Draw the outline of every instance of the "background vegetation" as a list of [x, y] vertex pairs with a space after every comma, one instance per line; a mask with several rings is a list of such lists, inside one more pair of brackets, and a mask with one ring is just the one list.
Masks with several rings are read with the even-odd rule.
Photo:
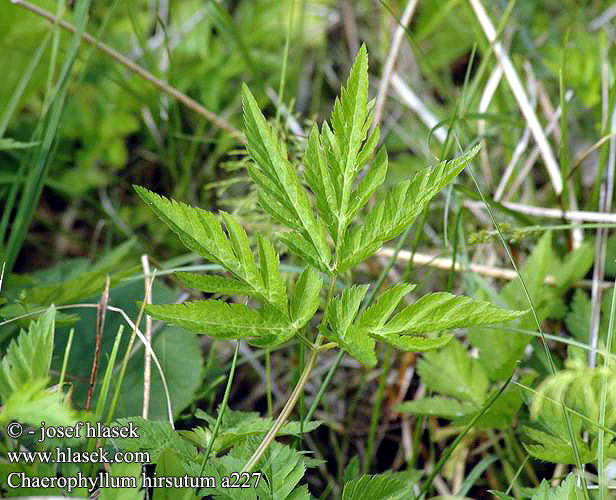
[[[418, 285], [410, 296], [441, 290], [489, 301], [504, 308], [532, 311], [506, 327], [478, 327], [459, 331], [447, 347], [420, 355], [379, 346], [377, 367], [366, 368], [350, 357], [322, 354], [295, 412], [302, 421], [323, 386], [326, 390], [313, 416], [322, 425], [285, 443], [311, 452], [309, 460], [280, 481], [294, 482], [289, 491], [278, 490], [271, 498], [286, 498], [300, 479], [315, 497], [341, 497], [345, 483], [366, 474], [389, 473], [374, 480], [375, 492], [394, 484], [390, 498], [417, 496], [429, 477], [429, 495], [475, 497], [606, 498], [613, 473], [616, 380], [611, 352], [616, 241], [611, 231], [615, 167], [614, 6], [604, 1], [371, 0], [135, 1], [17, 1], [0, 4], [0, 51], [4, 63], [0, 89], [0, 258], [4, 265], [0, 302], [0, 341], [7, 360], [21, 327], [49, 340], [42, 310], [56, 305], [52, 356], [47, 381], [69, 395], [73, 407], [116, 418], [143, 415], [144, 348], [129, 335], [151, 281], [151, 303], [181, 302], [202, 296], [178, 282], [172, 271], [216, 269], [186, 249], [135, 194], [133, 183], [200, 208], [232, 212], [252, 236], [259, 232], [275, 237], [279, 229], [258, 205], [256, 189], [249, 181], [242, 129], [241, 87], [244, 81], [296, 160], [304, 154], [307, 131], [327, 118], [362, 42], [369, 50], [370, 95], [376, 97], [376, 116], [389, 157], [389, 174], [375, 196], [380, 200], [396, 182], [480, 143], [481, 151], [455, 183], [436, 196], [401, 239], [391, 241], [353, 274], [353, 281], [384, 287], [404, 280]], [[300, 376], [307, 353], [298, 340], [270, 352], [241, 342], [235, 359], [235, 343], [196, 335], [157, 321], [147, 328], [166, 377], [176, 429], [212, 429], [224, 396], [228, 409], [221, 429], [234, 436], [265, 432], [279, 411]], [[150, 394], [148, 417], [154, 424], [169, 417], [163, 383], [154, 366], [145, 377]], [[25, 412], [11, 413], [15, 388], [0, 379], [1, 423], [24, 418]], [[293, 280], [302, 269], [294, 257], [284, 253], [280, 268]], [[56, 403], [34, 399], [31, 424]], [[123, 380], [116, 393], [112, 381], [122, 366]], [[14, 468], [0, 463], [0, 482]], [[229, 393], [225, 391], [231, 367], [235, 370]], [[49, 475], [40, 464], [28, 473]], [[93, 360], [99, 375], [91, 385]], [[365, 495], [368, 485], [352, 483]], [[16, 447], [8, 438], [2, 451]]]

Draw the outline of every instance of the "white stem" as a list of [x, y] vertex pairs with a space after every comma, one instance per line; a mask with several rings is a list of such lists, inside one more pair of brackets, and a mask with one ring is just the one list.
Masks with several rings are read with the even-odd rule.
[[376, 100], [373, 127], [377, 126], [380, 123], [384, 107], [391, 78], [399, 50], [407, 27], [411, 19], [418, 2], [418, 0], [409, 0], [404, 11], [394, 34], [386, 62], [383, 70], [383, 74], [380, 82]]
[[496, 40], [496, 31], [480, 0], [469, 0], [477, 18], [488, 40], [493, 46], [494, 52], [503, 70], [506, 79], [517, 101], [521, 111], [525, 118], [537, 144], [549, 175], [556, 194], [561, 194], [563, 187], [563, 182], [558, 165], [541, 126], [531, 106], [521, 83], [518, 75], [510, 59], [500, 42]]

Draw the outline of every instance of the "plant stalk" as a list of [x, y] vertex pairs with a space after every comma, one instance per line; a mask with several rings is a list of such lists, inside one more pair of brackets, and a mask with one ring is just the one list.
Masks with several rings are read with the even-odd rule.
[[[265, 452], [293, 410], [305, 386], [316, 363], [324, 337], [319, 333], [312, 348], [311, 355], [291, 395], [285, 404], [281, 412], [261, 443], [243, 468], [241, 472], [249, 472], [254, 468]], [[329, 305], [332, 301], [338, 274], [334, 273], [330, 278], [330, 284], [327, 296], [326, 308], [320, 324], [325, 324], [327, 320]]]
[[250, 472], [261, 458], [267, 448], [271, 443], [294, 408], [298, 400], [300, 395], [304, 388], [316, 363], [319, 352], [318, 348], [324, 340], [320, 334], [315, 342], [315, 346], [307, 363], [295, 388], [275, 422], [257, 449], [244, 467], [241, 472]]

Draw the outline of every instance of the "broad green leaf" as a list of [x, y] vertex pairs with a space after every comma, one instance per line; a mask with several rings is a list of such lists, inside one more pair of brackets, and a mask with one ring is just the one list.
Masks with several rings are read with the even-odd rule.
[[[197, 393], [202, 386], [203, 353], [200, 344], [200, 339], [194, 335], [178, 328], [168, 326], [154, 336], [152, 344], [153, 349], [163, 367], [167, 384], [171, 389], [170, 393], [171, 405], [174, 415], [177, 416], [195, 400]], [[127, 417], [137, 415], [141, 415], [143, 406], [144, 362], [144, 349], [140, 349], [130, 360], [124, 380], [116, 412], [114, 417]], [[168, 416], [168, 407], [163, 385], [158, 370], [153, 369], [151, 375], [151, 391], [149, 407], [149, 418], [155, 420], [165, 420]]]
[[242, 304], [231, 304], [218, 300], [205, 300], [180, 304], [154, 305], [146, 305], [146, 310], [153, 318], [163, 320], [194, 332], [221, 338], [266, 338], [271, 337], [279, 343], [286, 341], [293, 335], [294, 329], [285, 318], [264, 317], [261, 313]]
[[323, 283], [317, 271], [310, 266], [307, 266], [296, 281], [295, 290], [291, 302], [290, 311], [291, 309], [291, 318], [296, 329], [302, 328], [314, 315], [318, 309], [320, 302], [320, 294]]
[[439, 292], [423, 296], [416, 302], [406, 307], [384, 325], [374, 329], [374, 333], [379, 335], [393, 333], [415, 334], [439, 331], [502, 322], [513, 319], [525, 313], [525, 311], [511, 311], [494, 307], [488, 302], [476, 300], [462, 296], [457, 296], [444, 292]]
[[10, 396], [21, 391], [25, 383], [35, 383], [47, 380], [53, 352], [55, 322], [55, 307], [51, 306], [38, 320], [31, 322], [27, 332], [22, 330], [17, 338], [11, 341], [0, 363], [0, 396], [5, 405]]
[[295, 169], [288, 159], [286, 149], [263, 116], [254, 98], [245, 84], [242, 95], [245, 129], [248, 142], [247, 149], [255, 164], [249, 168], [249, 173], [259, 188], [263, 208], [279, 221], [280, 213], [285, 213], [283, 220], [287, 223], [292, 222], [291, 228], [296, 228], [299, 236], [313, 247], [319, 258], [320, 267], [330, 268], [331, 252], [327, 243], [325, 226], [319, 218], [315, 216], [306, 191], [299, 181]]
[[576, 249], [568, 253], [565, 257], [562, 262], [553, 262], [549, 272], [555, 277], [555, 287], [559, 293], [563, 293], [567, 291], [570, 286], [576, 281], [584, 277], [593, 264], [594, 256], [594, 246], [591, 242], [586, 241]]
[[468, 355], [467, 351], [458, 340], [452, 339], [442, 350], [427, 352], [418, 363], [417, 368], [418, 373], [428, 389], [438, 392], [446, 396], [454, 397], [463, 401], [468, 401], [480, 407], [485, 400], [489, 382], [487, 376], [479, 363]]
[[413, 487], [419, 479], [416, 474], [410, 474], [406, 472], [399, 473], [388, 473], [376, 475], [363, 475], [358, 479], [350, 480], [345, 483], [342, 496], [342, 500], [362, 500], [368, 498], [372, 500], [404, 500], [413, 497]]
[[243, 280], [250, 285], [256, 290], [261, 290], [265, 293], [266, 288], [262, 277], [257, 268], [257, 266], [251, 250], [249, 241], [246, 233], [242, 226], [228, 213], [221, 212], [221, 216], [229, 235], [229, 240], [239, 265], [239, 269]]
[[377, 362], [375, 351], [376, 344], [374, 338], [370, 336], [368, 331], [360, 328], [354, 325], [350, 325], [347, 329], [345, 335], [337, 340], [340, 344], [349, 354], [368, 367], [374, 367]]
[[402, 335], [390, 333], [386, 334], [373, 335], [378, 340], [387, 343], [401, 350], [413, 352], [422, 352], [440, 348], [446, 345], [453, 338], [453, 334], [445, 334], [435, 337], [427, 337], [415, 335]]
[[374, 254], [385, 242], [397, 236], [419, 215], [430, 200], [462, 171], [467, 163], [475, 156], [479, 148], [475, 147], [470, 151], [453, 160], [439, 163], [435, 167], [425, 169], [417, 173], [412, 179], [400, 182], [394, 186], [381, 202], [370, 211], [361, 225], [357, 225], [347, 232], [341, 252], [342, 257], [337, 268], [339, 272], [345, 271]]
[[454, 419], [472, 413], [477, 410], [476, 405], [466, 401], [461, 402], [455, 399], [442, 397], [431, 397], [410, 401], [406, 401], [395, 406], [395, 411], [417, 415], [434, 416], [450, 419]]
[[236, 295], [243, 295], [259, 297], [253, 288], [241, 281], [234, 278], [225, 277], [213, 275], [184, 272], [180, 272], [175, 274], [178, 279], [184, 286], [197, 289], [204, 292], [229, 296]]

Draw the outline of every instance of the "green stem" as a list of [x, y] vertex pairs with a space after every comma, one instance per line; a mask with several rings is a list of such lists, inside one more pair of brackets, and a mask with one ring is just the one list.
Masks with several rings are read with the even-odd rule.
[[[294, 408], [296, 403], [308, 380], [317, 359], [319, 351], [314, 349], [295, 388], [275, 422], [257, 449], [241, 471], [243, 472], [249, 472], [253, 469], [275, 437], [287, 419]], [[322, 337], [320, 334], [315, 343], [318, 348], [322, 341]]]
[[[322, 335], [318, 334], [313, 347], [311, 355], [291, 395], [285, 404], [281, 412], [263, 440], [253, 454], [244, 467], [241, 472], [249, 472], [254, 468], [265, 452], [293, 410], [305, 386], [316, 363], [317, 358], [319, 354], [319, 349], [322, 344], [324, 339]], [[335, 285], [337, 280], [337, 274], [333, 274], [330, 279], [330, 285], [327, 298], [325, 313], [321, 322], [323, 325], [327, 320], [328, 306], [332, 301], [335, 289]]]

